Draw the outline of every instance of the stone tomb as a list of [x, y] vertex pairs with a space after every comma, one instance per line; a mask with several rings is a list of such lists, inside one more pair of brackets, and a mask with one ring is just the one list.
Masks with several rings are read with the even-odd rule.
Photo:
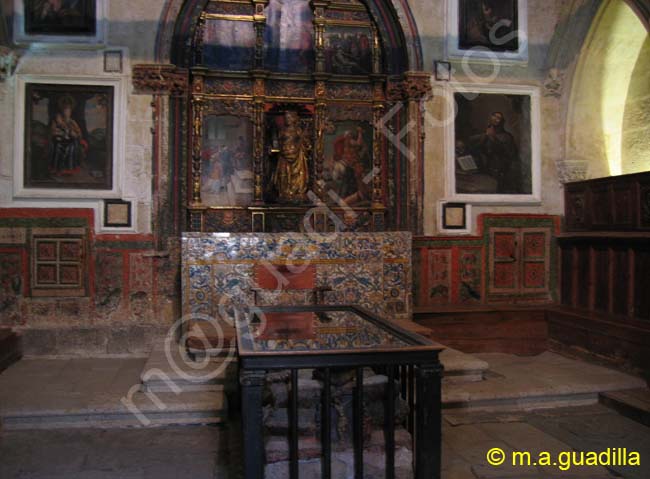
[[[258, 269], [264, 265], [277, 272], [290, 265], [309, 265], [314, 269], [315, 286], [324, 289], [323, 304], [359, 304], [389, 321], [410, 319], [412, 306], [411, 251], [411, 234], [406, 232], [379, 233], [302, 234], [298, 233], [254, 234], [187, 233], [183, 236], [182, 267], [183, 312], [190, 321], [200, 318], [214, 320], [223, 325], [223, 336], [231, 336], [228, 330], [232, 322], [229, 318], [234, 309], [266, 304], [305, 304], [289, 291], [278, 291], [271, 295], [260, 294]], [[266, 459], [266, 478], [285, 478], [289, 476], [288, 399], [290, 392], [289, 371], [267, 374], [264, 402], [264, 420]], [[355, 376], [354, 369], [332, 372], [332, 478], [354, 478], [353, 418], [352, 411]], [[321, 436], [321, 392], [324, 385], [319, 379], [317, 370], [301, 370], [299, 382], [299, 452], [301, 477], [320, 476]], [[364, 375], [364, 459], [365, 478], [383, 478], [385, 470], [384, 441], [384, 410], [387, 376], [366, 368]], [[413, 476], [411, 434], [406, 430], [408, 406], [399, 395], [400, 386], [396, 384], [395, 449], [396, 478]]]
[[[289, 477], [288, 404], [290, 392], [290, 371], [278, 371], [267, 375], [264, 396], [264, 426], [266, 459], [265, 474], [266, 479], [278, 479]], [[323, 386], [318, 370], [300, 370], [298, 385], [298, 398], [299, 468], [301, 477], [321, 477], [321, 422], [322, 412], [321, 393]], [[333, 403], [331, 407], [332, 461], [332, 477], [354, 479], [353, 418], [353, 395], [355, 384], [355, 371], [348, 369], [332, 371], [332, 393]], [[364, 416], [363, 420], [364, 468], [364, 477], [370, 479], [383, 479], [385, 474], [384, 435], [384, 411], [387, 377], [368, 368], [364, 369]], [[395, 386], [395, 478], [413, 478], [412, 457], [412, 436], [407, 430], [408, 405], [400, 396], [398, 384]]]

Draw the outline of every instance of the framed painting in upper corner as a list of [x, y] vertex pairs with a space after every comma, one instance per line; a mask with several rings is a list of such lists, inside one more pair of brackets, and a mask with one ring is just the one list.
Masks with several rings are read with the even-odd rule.
[[467, 84], [453, 84], [449, 91], [449, 104], [456, 107], [454, 119], [447, 128], [447, 150], [448, 196], [458, 202], [496, 204], [539, 203], [541, 199], [540, 119], [539, 89], [535, 87], [512, 85], [503, 86]]
[[480, 62], [508, 62], [525, 63], [528, 59], [528, 41], [527, 0], [448, 0], [447, 50], [449, 57]]
[[14, 0], [14, 39], [17, 44], [31, 44], [36, 43], [45, 45], [86, 44], [102, 44], [105, 40], [106, 18], [106, 0]]
[[16, 100], [16, 128], [14, 170], [14, 197], [25, 197], [104, 198], [119, 194], [122, 166], [124, 159], [124, 90], [119, 79], [68, 79], [50, 76], [19, 76]]

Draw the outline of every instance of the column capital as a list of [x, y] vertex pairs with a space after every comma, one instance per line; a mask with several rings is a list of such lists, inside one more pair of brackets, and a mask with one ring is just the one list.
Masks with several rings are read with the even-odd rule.
[[139, 64], [133, 66], [132, 77], [135, 92], [143, 94], [157, 94], [179, 96], [185, 95], [189, 90], [189, 73], [187, 69], [179, 68], [174, 65], [168, 64]]

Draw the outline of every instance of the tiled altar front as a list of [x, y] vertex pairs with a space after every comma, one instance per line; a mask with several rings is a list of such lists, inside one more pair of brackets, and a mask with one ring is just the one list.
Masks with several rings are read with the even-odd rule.
[[[308, 265], [315, 268], [316, 286], [331, 289], [324, 293], [324, 304], [358, 304], [388, 319], [405, 319], [410, 316], [412, 299], [411, 252], [412, 237], [409, 232], [357, 233], [311, 234], [294, 233], [266, 234], [185, 233], [182, 242], [183, 315], [203, 315], [219, 318], [233, 306], [249, 306], [254, 304], [253, 289], [257, 287], [255, 279], [255, 268], [263, 265], [273, 271], [279, 266], [300, 268]], [[281, 294], [271, 298], [276, 303], [292, 302]], [[282, 272], [276, 272], [280, 282]]]

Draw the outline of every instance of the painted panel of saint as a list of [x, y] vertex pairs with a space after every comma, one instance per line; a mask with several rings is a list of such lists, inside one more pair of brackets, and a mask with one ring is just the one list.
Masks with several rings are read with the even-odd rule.
[[305, 0], [270, 0], [265, 12], [267, 19], [265, 33], [265, 60], [266, 68], [275, 71], [289, 73], [306, 73], [313, 70], [314, 60], [314, 37], [313, 14], [309, 2]]
[[201, 182], [201, 198], [203, 204], [213, 206], [247, 206], [253, 201], [253, 183], [254, 179], [252, 153], [252, 125], [250, 120], [234, 116], [222, 115], [209, 115], [204, 118], [203, 125], [203, 140]]
[[531, 101], [528, 95], [482, 94], [468, 96], [456, 92], [455, 97], [458, 107], [458, 111], [455, 122], [455, 165], [456, 193], [463, 194], [532, 194]]
[[25, 32], [29, 34], [62, 35], [87, 35], [96, 33], [96, 0], [24, 0]]
[[327, 71], [335, 74], [350, 75], [368, 74], [372, 73], [372, 32], [370, 29], [361, 27], [328, 27], [325, 33], [325, 47], [326, 65]]
[[372, 199], [372, 160], [373, 130], [371, 125], [366, 122], [348, 120], [337, 122], [330, 126], [325, 135], [324, 160], [323, 175], [326, 182], [325, 194], [337, 202], [341, 199], [349, 206], [367, 204]]
[[203, 65], [220, 70], [247, 70], [253, 67], [253, 63], [255, 43], [255, 35], [253, 22], [235, 21], [220, 19], [208, 19], [205, 25], [203, 43]]
[[112, 189], [113, 153], [113, 87], [105, 86], [26, 84], [24, 186], [35, 188], [103, 189]]
[[470, 49], [476, 47], [483, 47], [493, 51], [516, 52], [519, 48], [519, 42], [517, 33], [518, 27], [518, 0], [459, 0], [459, 48], [464, 49]]

